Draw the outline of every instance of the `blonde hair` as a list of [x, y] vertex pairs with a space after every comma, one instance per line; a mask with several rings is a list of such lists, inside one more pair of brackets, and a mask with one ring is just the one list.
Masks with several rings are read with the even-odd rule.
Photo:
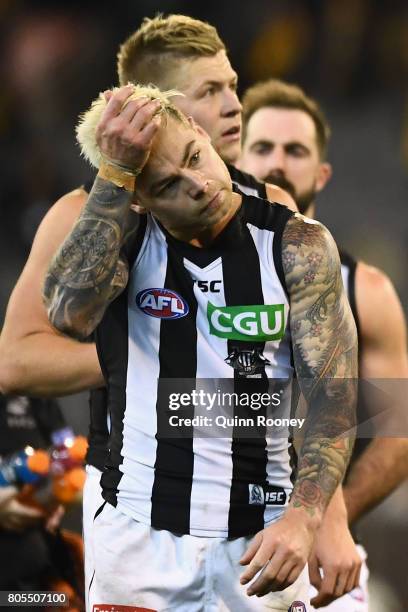
[[180, 58], [185, 59], [193, 59], [213, 55], [226, 48], [215, 28], [208, 23], [183, 15], [172, 14], [166, 17], [160, 14], [153, 19], [145, 18], [140, 27], [121, 45], [117, 58], [117, 68], [120, 84], [125, 84], [129, 82], [140, 83], [152, 83], [163, 88], [169, 87], [168, 82], [172, 71], [178, 68]]
[[251, 116], [258, 110], [265, 107], [297, 110], [301, 110], [310, 116], [314, 123], [316, 131], [316, 136], [319, 153], [321, 159], [325, 159], [331, 132], [328, 122], [322, 110], [317, 101], [312, 98], [307, 96], [303, 90], [298, 86], [275, 79], [271, 79], [266, 81], [258, 83], [247, 89], [242, 98], [243, 112], [243, 138], [245, 141], [246, 133], [246, 129]]
[[[103, 93], [100, 93], [98, 98], [94, 100], [89, 109], [80, 116], [78, 125], [76, 127], [76, 137], [81, 149], [81, 153], [92, 166], [99, 168], [102, 160], [102, 156], [96, 140], [96, 128], [107, 105], [107, 102]], [[160, 106], [155, 114], [161, 114], [165, 117], [171, 117], [188, 125], [188, 121], [181, 111], [171, 103], [169, 98], [178, 95], [184, 95], [174, 90], [163, 92], [154, 86], [133, 85], [134, 91], [128, 98], [123, 106], [125, 106], [131, 101], [143, 97], [160, 100]], [[118, 92], [118, 88], [113, 88], [112, 93]]]

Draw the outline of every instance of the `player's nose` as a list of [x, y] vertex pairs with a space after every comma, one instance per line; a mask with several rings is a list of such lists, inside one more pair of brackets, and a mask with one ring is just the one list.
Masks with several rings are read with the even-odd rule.
[[187, 194], [195, 200], [199, 200], [206, 192], [208, 188], [208, 180], [200, 172], [192, 171], [186, 171], [185, 176], [187, 187]]
[[279, 173], [284, 174], [286, 170], [286, 157], [284, 152], [281, 147], [274, 147], [273, 151], [271, 151], [268, 157], [267, 163], [268, 167], [268, 171], [271, 173]]
[[223, 92], [223, 99], [222, 112], [223, 116], [229, 116], [231, 117], [239, 115], [242, 113], [242, 106], [237, 95], [236, 91], [228, 87]]

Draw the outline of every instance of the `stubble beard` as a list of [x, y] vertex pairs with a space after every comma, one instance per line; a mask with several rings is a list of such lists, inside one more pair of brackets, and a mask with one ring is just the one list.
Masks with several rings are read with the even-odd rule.
[[312, 188], [302, 193], [297, 194], [294, 184], [282, 175], [270, 174], [261, 180], [280, 187], [289, 193], [295, 201], [300, 213], [305, 215], [315, 200], [317, 192], [314, 184]]

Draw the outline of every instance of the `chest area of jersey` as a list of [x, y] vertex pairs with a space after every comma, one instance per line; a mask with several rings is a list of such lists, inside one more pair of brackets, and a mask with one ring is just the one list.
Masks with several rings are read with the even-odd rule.
[[202, 333], [213, 338], [254, 342], [280, 341], [284, 336], [288, 317], [288, 305], [285, 293], [270, 261], [264, 262], [261, 256], [251, 257], [246, 268], [234, 263], [234, 257], [219, 257], [203, 267], [163, 245], [153, 243], [146, 249], [132, 272], [129, 287], [129, 308], [146, 331], [161, 322], [186, 330], [188, 324], [199, 327]]

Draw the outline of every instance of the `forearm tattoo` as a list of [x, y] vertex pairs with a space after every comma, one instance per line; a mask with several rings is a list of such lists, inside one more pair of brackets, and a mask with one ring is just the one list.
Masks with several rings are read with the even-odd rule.
[[119, 256], [125, 234], [129, 235], [129, 219], [137, 217], [130, 210], [132, 196], [128, 191], [119, 188], [109, 182], [97, 177], [85, 207], [69, 235], [51, 262], [44, 284], [44, 300], [50, 320], [56, 328], [65, 333], [81, 338], [88, 336], [100, 321], [108, 304], [126, 285], [128, 278], [127, 264]]
[[355, 324], [344, 292], [337, 249], [332, 238], [325, 228], [315, 222], [306, 222], [296, 216], [288, 222], [283, 234], [282, 249], [284, 272], [290, 298], [291, 314], [291, 328], [296, 374], [308, 407], [305, 436], [298, 463], [298, 472], [291, 503], [296, 507], [304, 507], [311, 514], [324, 511], [333, 493], [342, 480], [351, 454], [354, 438], [357, 367], [357, 340]]

